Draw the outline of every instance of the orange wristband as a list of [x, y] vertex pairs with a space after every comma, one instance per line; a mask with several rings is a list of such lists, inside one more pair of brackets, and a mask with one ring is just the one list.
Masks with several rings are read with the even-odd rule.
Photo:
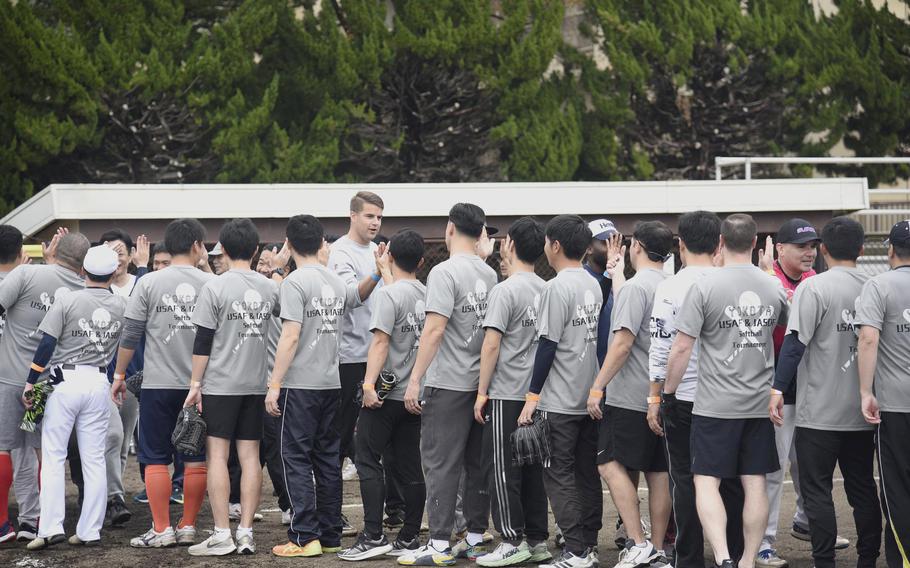
[[373, 383], [368, 383], [364, 382], [361, 389], [371, 391], [375, 391], [375, 384]]
[[589, 392], [589, 398], [601, 399], [604, 395], [604, 392], [601, 390], [591, 389]]
[[30, 368], [35, 371], [40, 373], [44, 371], [46, 367], [42, 367], [35, 363], [31, 363]]
[[536, 402], [540, 400], [540, 395], [538, 394], [532, 393], [528, 392], [530, 393], [526, 393], [525, 398], [526, 401], [532, 401]]
[[660, 404], [661, 402], [661, 397], [659, 396], [648, 396], [646, 400], [649, 405], [652, 404]]
[[279, 383], [270, 383], [268, 386], [269, 390], [280, 390], [281, 388], [281, 384]]
[[484, 403], [489, 400], [489, 397], [486, 395], [477, 394], [476, 400]]

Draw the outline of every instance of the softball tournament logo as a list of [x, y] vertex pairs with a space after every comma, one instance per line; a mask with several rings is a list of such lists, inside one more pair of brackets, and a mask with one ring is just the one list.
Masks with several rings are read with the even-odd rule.
[[724, 360], [724, 364], [729, 366], [745, 349], [756, 349], [765, 356], [765, 328], [772, 328], [776, 323], [773, 306], [762, 305], [759, 295], [753, 291], [745, 291], [739, 296], [738, 305], [725, 307], [724, 313], [728, 319], [721, 320], [719, 324], [721, 328], [738, 328], [739, 338], [733, 342], [733, 349], [731, 354]]
[[407, 324], [402, 326], [401, 333], [413, 332], [414, 336], [414, 340], [403, 362], [408, 363], [419, 347], [419, 341], [425, 324], [426, 316], [426, 306], [424, 300], [420, 299], [416, 301], [414, 311], [406, 315]]
[[902, 316], [906, 323], [900, 324], [897, 325], [897, 331], [901, 333], [910, 333], [910, 308], [903, 310]]
[[[35, 301], [31, 302], [30, 306], [35, 309], [41, 310], [45, 312], [49, 311], [56, 300], [70, 293], [71, 289], [64, 287], [60, 287], [55, 290], [53, 294], [49, 294], [46, 292], [42, 292], [39, 297], [39, 301]], [[37, 328], [28, 334], [27, 338], [35, 337], [39, 332], [39, 328]]]
[[104, 308], [97, 308], [92, 312], [91, 319], [79, 318], [78, 323], [79, 329], [71, 332], [72, 337], [81, 337], [88, 340], [88, 344], [81, 350], [79, 354], [71, 358], [68, 362], [75, 362], [83, 356], [91, 353], [104, 354], [106, 344], [116, 338], [121, 326], [121, 321], [113, 321], [110, 312]]
[[585, 347], [581, 352], [579, 358], [579, 362], [584, 360], [591, 345], [596, 344], [597, 338], [597, 329], [599, 314], [602, 304], [596, 301], [594, 294], [591, 290], [586, 290], [584, 294], [584, 301], [583, 305], [576, 305], [575, 310], [575, 317], [572, 322], [573, 326], [585, 326]]
[[169, 330], [164, 340], [164, 344], [168, 344], [180, 330], [194, 330], [195, 326], [191, 322], [197, 294], [195, 289], [190, 283], [181, 283], [176, 288], [174, 294], [164, 294], [161, 298], [161, 305], [156, 306], [156, 312], [161, 313], [171, 313], [173, 321], [167, 325]]
[[487, 296], [488, 290], [485, 282], [481, 280], [476, 280], [474, 291], [467, 292], [467, 304], [462, 307], [462, 311], [466, 313], [471, 311], [475, 316], [475, 321], [473, 322], [471, 331], [464, 343], [465, 347], [471, 343], [481, 328], [487, 307]]
[[856, 314], [859, 308], [860, 299], [858, 296], [854, 302], [854, 310], [847, 309], [841, 310], [841, 322], [837, 324], [837, 332], [851, 332], [851, 343], [849, 347], [850, 354], [848, 359], [841, 367], [842, 372], [846, 372], [852, 366], [856, 359], [858, 351], [856, 340], [858, 336], [858, 329], [855, 323]]
[[321, 327], [316, 331], [316, 336], [309, 346], [309, 349], [314, 349], [316, 346], [325, 335], [336, 335], [338, 332], [338, 319], [344, 312], [344, 297], [340, 297], [336, 295], [334, 290], [329, 284], [323, 284], [320, 293], [320, 297], [315, 297], [310, 300], [311, 308], [306, 311], [306, 317], [319, 317], [321, 320]]
[[534, 330], [532, 342], [520, 357], [521, 362], [527, 360], [532, 350], [536, 349], [536, 347], [539, 341], [537, 335], [538, 319], [540, 300], [540, 294], [535, 294], [532, 305], [526, 307], [525, 316], [522, 321], [522, 328], [530, 328]]
[[231, 351], [236, 354], [246, 341], [254, 337], [264, 344], [264, 324], [271, 316], [271, 302], [263, 301], [261, 294], [256, 289], [248, 289], [245, 293], [242, 301], [234, 301], [231, 305], [232, 313], [228, 314], [228, 320], [240, 321], [243, 329], [238, 334], [239, 338], [237, 343]]

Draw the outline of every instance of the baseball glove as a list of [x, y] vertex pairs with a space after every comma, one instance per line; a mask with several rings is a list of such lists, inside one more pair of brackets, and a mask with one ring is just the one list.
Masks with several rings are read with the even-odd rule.
[[29, 397], [32, 403], [31, 408], [26, 409], [20, 424], [20, 429], [27, 432], [35, 432], [43, 417], [47, 400], [54, 388], [50, 381], [46, 381], [37, 383], [27, 396]]
[[520, 466], [545, 463], [550, 459], [549, 422], [543, 418], [539, 412], [534, 413], [531, 425], [520, 426], [511, 434], [512, 454], [512, 461], [515, 466]]
[[177, 423], [172, 435], [171, 440], [174, 447], [178, 452], [188, 456], [198, 456], [203, 454], [205, 448], [206, 432], [207, 434], [206, 424], [202, 417], [194, 406], [189, 406], [182, 409], [178, 417]]
[[376, 393], [380, 400], [384, 400], [395, 386], [399, 383], [399, 379], [393, 371], [388, 369], [385, 369], [380, 372]]
[[125, 384], [128, 391], [132, 393], [135, 397], [139, 397], [142, 385], [143, 379], [143, 371], [140, 370], [136, 373], [125, 379]]

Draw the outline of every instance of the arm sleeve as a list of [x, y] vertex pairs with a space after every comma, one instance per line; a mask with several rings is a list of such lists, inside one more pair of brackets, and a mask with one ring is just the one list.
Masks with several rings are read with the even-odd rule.
[[609, 345], [612, 314], [614, 303], [614, 296], [611, 288], [607, 288], [607, 293], [598, 323], [598, 332], [597, 349], [598, 367], [602, 366], [608, 350]]
[[46, 367], [54, 352], [57, 342], [57, 338], [51, 335], [45, 333], [36, 350], [33, 360], [33, 365], [30, 369], [27, 381], [30, 384], [35, 384], [43, 371], [36, 370], [34, 366], [43, 368]]
[[789, 389], [796, 375], [798, 367], [805, 350], [805, 345], [801, 342], [797, 333], [790, 333], [785, 338], [779, 355], [773, 383], [773, 388], [782, 392], [786, 393]]
[[135, 350], [140, 342], [145, 330], [145, 322], [127, 317], [126, 320], [126, 324], [121, 334], [120, 346], [126, 349], [130, 349]]
[[546, 381], [555, 358], [557, 343], [545, 337], [541, 337], [539, 341], [535, 357], [532, 377], [529, 389], [531, 393], [538, 394], [540, 393]]
[[210, 356], [212, 351], [212, 347], [215, 334], [215, 330], [197, 325], [196, 335], [193, 348], [193, 355], [206, 356]]

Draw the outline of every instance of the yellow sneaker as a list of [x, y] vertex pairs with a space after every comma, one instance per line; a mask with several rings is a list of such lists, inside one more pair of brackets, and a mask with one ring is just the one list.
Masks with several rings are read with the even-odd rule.
[[323, 553], [337, 553], [341, 551], [342, 550], [342, 546], [338, 545], [339, 546], [329, 546], [323, 545], [320, 543], [321, 544], [321, 548]]
[[318, 540], [312, 540], [302, 547], [290, 542], [273, 547], [272, 554], [279, 557], [313, 557], [322, 555], [324, 551]]

